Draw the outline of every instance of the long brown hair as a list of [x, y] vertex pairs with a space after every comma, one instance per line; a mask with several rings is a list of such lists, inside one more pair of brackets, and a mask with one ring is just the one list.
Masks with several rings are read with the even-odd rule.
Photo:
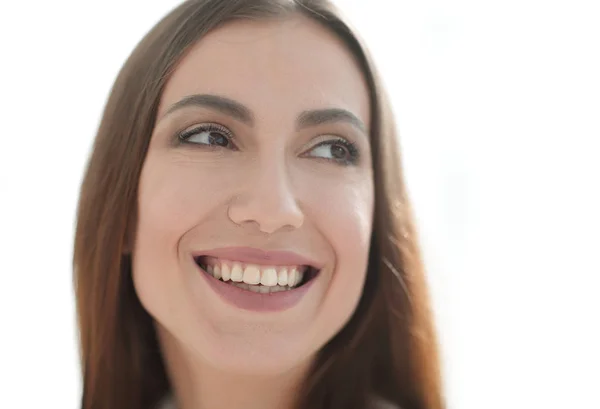
[[151, 409], [171, 390], [151, 317], [143, 308], [135, 292], [131, 276], [130, 248], [136, 231], [138, 182], [152, 132], [162, 90], [176, 66], [189, 49], [209, 31], [230, 20], [281, 18], [298, 12], [322, 24], [340, 37], [359, 63], [369, 88], [371, 107], [371, 135], [375, 189], [375, 212], [368, 273], [362, 298], [351, 320], [321, 351], [307, 380], [298, 408], [349, 408], [364, 409], [372, 395], [378, 395], [406, 409], [440, 409], [444, 407], [436, 336], [429, 301], [424, 270], [412, 213], [403, 178], [395, 128], [388, 103], [371, 61], [360, 41], [327, 0], [189, 0], [180, 5], [156, 25], [138, 45], [119, 73], [106, 105], [82, 185], [78, 210], [74, 254], [74, 278], [79, 326], [83, 383], [82, 409]]

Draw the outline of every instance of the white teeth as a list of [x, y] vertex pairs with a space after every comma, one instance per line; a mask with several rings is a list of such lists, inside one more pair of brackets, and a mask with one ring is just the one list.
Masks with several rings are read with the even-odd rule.
[[288, 284], [288, 273], [287, 268], [284, 268], [280, 270], [278, 276], [278, 285], [280, 286], [284, 286]]
[[245, 283], [255, 285], [260, 283], [261, 281], [261, 273], [259, 268], [255, 265], [249, 265], [244, 269], [243, 276], [243, 280]]
[[[225, 282], [231, 281], [235, 283], [244, 283], [244, 285], [238, 287], [261, 293], [276, 292], [294, 288], [302, 282], [304, 274], [309, 270], [304, 266], [263, 266], [209, 258], [207, 264], [200, 264], [203, 269], [217, 279], [220, 279]], [[267, 287], [262, 289], [258, 287]]]
[[264, 286], [273, 286], [277, 285], [278, 279], [278, 275], [276, 269], [273, 267], [268, 267], [263, 270], [261, 277], [260, 283]]
[[299, 285], [302, 280], [303, 280], [304, 272], [300, 271], [298, 271], [297, 274], [297, 280], [295, 284], [295, 285]]
[[243, 280], [243, 271], [241, 266], [240, 263], [234, 263], [231, 270], [231, 280], [235, 282], [242, 282]]
[[246, 283], [242, 282], [231, 282], [231, 285], [252, 292], [265, 294], [291, 290], [292, 288], [285, 286], [270, 286], [250, 285]]
[[288, 284], [291, 287], [295, 286], [297, 279], [298, 272], [296, 267], [292, 267], [289, 272], [287, 285]]
[[234, 282], [231, 284], [237, 287], [242, 289], [247, 290], [249, 289], [250, 285], [249, 285], [245, 283], [240, 283]]
[[303, 278], [304, 272], [297, 269], [299, 268], [296, 267], [292, 267], [289, 273], [287, 285], [291, 287], [297, 286], [302, 280]]
[[226, 264], [222, 264], [221, 268], [222, 280], [225, 281], [225, 282], [230, 280], [231, 279], [231, 275], [229, 266]]

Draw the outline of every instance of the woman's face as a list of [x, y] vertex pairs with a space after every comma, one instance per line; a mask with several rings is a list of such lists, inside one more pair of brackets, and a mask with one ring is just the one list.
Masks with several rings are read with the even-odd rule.
[[133, 255], [134, 282], [139, 299], [158, 324], [159, 331], [201, 362], [226, 370], [271, 373], [287, 370], [307, 361], [343, 327], [353, 313], [361, 295], [366, 273], [374, 202], [369, 133], [370, 124], [368, 90], [357, 64], [341, 42], [325, 29], [301, 16], [284, 20], [264, 22], [240, 21], [228, 24], [206, 35], [177, 66], [163, 93], [154, 130], [140, 180], [137, 234]]

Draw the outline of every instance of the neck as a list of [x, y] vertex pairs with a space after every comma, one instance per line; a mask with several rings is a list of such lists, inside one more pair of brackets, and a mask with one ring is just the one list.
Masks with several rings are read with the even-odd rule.
[[295, 406], [298, 390], [308, 371], [310, 365], [303, 365], [283, 373], [273, 374], [247, 374], [221, 370], [208, 364], [188, 350], [163, 329], [161, 329], [161, 347], [165, 361], [166, 368], [171, 384], [177, 409], [291, 409]]

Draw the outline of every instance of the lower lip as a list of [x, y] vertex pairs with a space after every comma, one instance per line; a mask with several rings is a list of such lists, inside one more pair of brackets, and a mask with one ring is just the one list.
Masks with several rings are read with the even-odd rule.
[[198, 268], [207, 282], [222, 299], [235, 307], [247, 310], [261, 312], [277, 312], [286, 310], [291, 308], [298, 304], [311, 287], [317, 277], [315, 277], [303, 285], [294, 289], [272, 293], [257, 293], [245, 290], [217, 279], [201, 268], [195, 263]]

